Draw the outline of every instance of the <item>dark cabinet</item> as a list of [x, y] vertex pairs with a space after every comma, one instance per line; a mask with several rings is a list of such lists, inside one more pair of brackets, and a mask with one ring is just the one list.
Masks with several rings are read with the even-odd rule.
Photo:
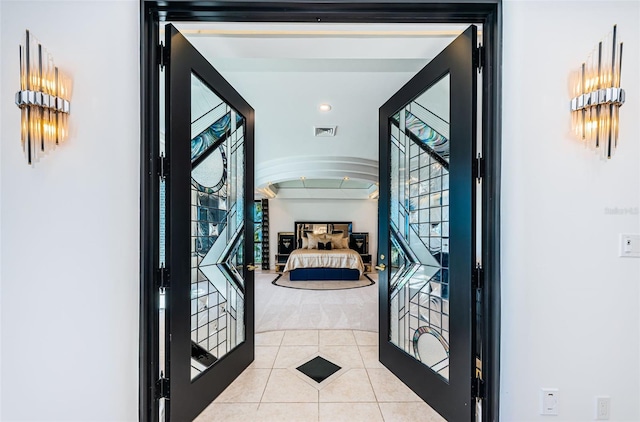
[[350, 234], [349, 244], [349, 248], [355, 250], [360, 254], [364, 264], [365, 268], [365, 272], [372, 272], [372, 258], [369, 252], [369, 232], [354, 232]]
[[275, 268], [276, 272], [282, 272], [289, 256], [291, 252], [295, 249], [295, 241], [293, 232], [278, 232], [278, 238], [277, 253], [275, 259]]

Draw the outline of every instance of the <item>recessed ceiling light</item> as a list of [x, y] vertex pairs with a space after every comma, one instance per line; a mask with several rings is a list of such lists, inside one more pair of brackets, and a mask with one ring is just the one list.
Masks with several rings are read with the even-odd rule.
[[327, 112], [331, 110], [331, 105], [326, 103], [324, 103], [319, 105], [319, 110], [325, 112]]
[[301, 175], [300, 180], [305, 180], [305, 178], [306, 177], [302, 176]]
[[349, 179], [348, 175], [347, 177], [346, 175], [343, 179], [343, 180], [348, 181]]

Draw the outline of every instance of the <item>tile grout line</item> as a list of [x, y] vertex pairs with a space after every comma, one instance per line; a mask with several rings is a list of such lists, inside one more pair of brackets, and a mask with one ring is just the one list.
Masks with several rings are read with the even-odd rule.
[[[352, 330], [352, 334], [354, 337], [356, 345], [360, 359], [361, 360], [363, 369], [365, 369], [365, 373], [366, 371], [366, 366], [361, 352], [360, 345], [357, 340], [355, 333], [356, 330]], [[372, 390], [373, 390], [373, 386], [371, 385]], [[375, 393], [374, 391], [374, 395], [375, 397]]]
[[[376, 392], [370, 377], [369, 374], [368, 369], [364, 361], [361, 350], [361, 346], [358, 342], [356, 337], [356, 345], [358, 349], [359, 354], [362, 361], [365, 372], [375, 398], [375, 402], [382, 420], [385, 421], [384, 416], [380, 406]], [[355, 339], [355, 333], [353, 333], [354, 337]], [[354, 331], [356, 330], [351, 330]]]
[[281, 346], [284, 338], [285, 333], [283, 331], [282, 339], [281, 337], [280, 342], [278, 346], [278, 350], [275, 357], [273, 362], [271, 363], [271, 367], [269, 370], [269, 376], [268, 376], [261, 395], [256, 411], [259, 411], [261, 407], [263, 398], [266, 391], [266, 388], [273, 372], [275, 361], [280, 351]]
[[[320, 389], [317, 389], [316, 394], [317, 392], [317, 409], [318, 407], [317, 420], [319, 422], [320, 420]], [[320, 354], [320, 332], [321, 331], [317, 330], [318, 335], [317, 342], [317, 350], [318, 350], [316, 354], [319, 356]]]
[[382, 417], [383, 422], [385, 421], [385, 419], [384, 415], [380, 406], [380, 402], [378, 399], [378, 397], [372, 382], [368, 371], [371, 368], [367, 368], [361, 353], [360, 345], [358, 343], [358, 349], [361, 358], [365, 367], [365, 371], [373, 392], [376, 399], [376, 404], [380, 413], [381, 419]]
[[263, 391], [259, 400], [258, 404], [257, 411], [259, 411], [261, 407], [263, 398], [266, 391], [266, 388], [271, 377], [273, 370], [273, 366], [269, 371], [269, 375], [263, 388]]

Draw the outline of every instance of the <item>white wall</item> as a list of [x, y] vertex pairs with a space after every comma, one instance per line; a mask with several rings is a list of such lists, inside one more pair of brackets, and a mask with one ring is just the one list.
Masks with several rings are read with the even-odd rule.
[[[595, 395], [611, 396], [611, 421], [640, 421], [640, 289], [640, 259], [618, 258], [618, 237], [620, 233], [640, 233], [640, 215], [607, 215], [607, 208], [637, 209], [640, 204], [640, 149], [639, 104], [640, 2], [586, 1], [509, 1], [504, 3], [502, 222], [502, 374], [501, 415], [503, 421], [586, 421], [595, 419]], [[620, 112], [620, 144], [616, 156], [605, 162], [570, 136], [568, 75], [579, 66], [616, 23], [621, 37], [625, 42], [622, 83], [627, 92], [627, 100]], [[559, 415], [554, 417], [539, 416], [539, 392], [541, 387], [557, 387], [560, 391]]]
[[[139, 1], [5, 1], [1, 2], [1, 149], [1, 271], [2, 359], [1, 374], [2, 420], [127, 421], [137, 420], [138, 396], [139, 210]], [[20, 114], [12, 99], [19, 86], [18, 46], [26, 28], [30, 30], [53, 55], [56, 64], [74, 79], [70, 118], [73, 131], [68, 142], [32, 167], [28, 166], [20, 148], [19, 125]]]
[[269, 200], [270, 237], [270, 265], [273, 270], [275, 266], [275, 255], [277, 251], [277, 232], [293, 232], [295, 221], [353, 221], [353, 232], [369, 232], [369, 249], [372, 256], [372, 261], [375, 266], [377, 249], [377, 232], [378, 200], [334, 200], [330, 201], [317, 199], [275, 199]]

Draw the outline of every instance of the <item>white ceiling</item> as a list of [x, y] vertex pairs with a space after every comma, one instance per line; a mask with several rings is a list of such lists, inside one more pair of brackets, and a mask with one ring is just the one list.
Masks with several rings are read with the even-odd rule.
[[[272, 184], [292, 181], [322, 179], [364, 181], [363, 188], [342, 189], [336, 184], [326, 189], [281, 188], [278, 197], [370, 198], [371, 187], [377, 180], [378, 140], [378, 108], [432, 58], [465, 29], [466, 25], [408, 24], [335, 24], [173, 23], [255, 109], [256, 169], [256, 188], [262, 189]], [[314, 137], [314, 126], [337, 126], [336, 137]], [[320, 112], [317, 107], [322, 103], [332, 104], [331, 112]]]

